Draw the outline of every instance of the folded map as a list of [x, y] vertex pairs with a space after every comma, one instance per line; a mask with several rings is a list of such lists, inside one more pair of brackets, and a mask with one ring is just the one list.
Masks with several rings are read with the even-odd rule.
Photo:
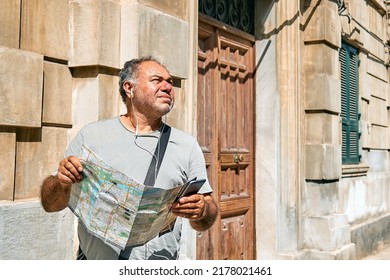
[[68, 206], [84, 225], [90, 233], [107, 243], [123, 250], [127, 247], [145, 243], [158, 235], [159, 233], [171, 228], [176, 220], [176, 216], [172, 214], [170, 210], [172, 204], [188, 183], [169, 189], [165, 189], [147, 186], [135, 181], [119, 171], [112, 168], [95, 154], [92, 150], [83, 145], [82, 167], [83, 165], [83, 178], [81, 182], [73, 185]]

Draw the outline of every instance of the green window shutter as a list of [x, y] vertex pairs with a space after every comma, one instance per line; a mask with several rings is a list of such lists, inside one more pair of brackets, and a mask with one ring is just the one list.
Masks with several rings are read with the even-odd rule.
[[359, 63], [357, 50], [351, 46], [343, 43], [339, 53], [339, 57], [341, 72], [341, 108], [342, 130], [342, 164], [354, 164], [359, 163], [360, 159], [359, 150], [359, 138], [360, 134], [358, 129], [359, 125], [358, 100], [358, 69]]

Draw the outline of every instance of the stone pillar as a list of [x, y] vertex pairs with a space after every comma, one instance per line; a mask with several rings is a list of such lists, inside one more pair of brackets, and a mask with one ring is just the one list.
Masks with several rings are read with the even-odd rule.
[[308, 7], [303, 18], [304, 36], [303, 60], [304, 86], [305, 132], [304, 142], [305, 168], [304, 176], [306, 182], [301, 193], [302, 199], [303, 227], [303, 248], [309, 251], [309, 259], [355, 259], [355, 248], [351, 241], [351, 235], [347, 215], [339, 212], [338, 201], [338, 189], [341, 176], [341, 139], [340, 114], [341, 106], [338, 53], [338, 49], [341, 45], [341, 24], [336, 3], [329, 1], [314, 2]]
[[302, 145], [300, 141], [301, 137], [301, 106], [300, 85], [301, 75], [300, 71], [301, 49], [300, 18], [300, 1], [257, 1], [256, 9], [258, 32], [257, 36], [262, 39], [257, 42], [256, 49], [256, 158], [256, 227], [258, 229], [256, 237], [257, 247], [257, 258], [262, 259], [291, 259], [303, 257], [299, 251], [300, 243], [300, 218], [299, 193], [302, 175], [301, 158]]
[[[277, 247], [279, 255], [287, 255], [288, 259], [291, 257], [291, 252], [297, 252], [299, 247], [299, 229], [300, 225], [299, 214], [300, 216], [299, 196], [301, 172], [301, 165], [300, 156], [301, 152], [300, 131], [301, 116], [300, 112], [301, 108], [300, 103], [301, 98], [300, 91], [300, 82], [301, 78], [300, 69], [301, 42], [299, 1], [295, 0], [284, 0], [276, 3], [276, 17], [279, 28], [276, 45], [278, 91], [280, 96], [280, 154], [279, 211], [279, 223], [278, 227], [279, 234]], [[289, 22], [285, 25], [281, 23]]]
[[279, 101], [280, 99], [278, 91], [276, 76], [277, 71], [276, 62], [276, 36], [272, 33], [277, 27], [275, 24], [275, 7], [272, 1], [268, 1], [268, 6], [258, 4], [263, 1], [257, 1], [255, 5], [255, 14], [257, 15], [255, 25], [264, 27], [256, 29], [256, 37], [260, 37], [260, 40], [256, 41], [256, 52], [255, 65], [258, 65], [255, 78], [256, 90], [255, 99], [256, 97], [256, 141], [255, 145], [256, 149], [256, 178], [255, 182], [261, 182], [256, 184], [255, 198], [256, 204], [256, 228], [265, 230], [256, 230], [256, 250], [258, 259], [276, 259], [277, 257], [278, 224], [278, 190], [279, 186], [278, 169], [280, 160], [278, 156], [279, 131], [278, 130], [278, 117], [280, 109]]

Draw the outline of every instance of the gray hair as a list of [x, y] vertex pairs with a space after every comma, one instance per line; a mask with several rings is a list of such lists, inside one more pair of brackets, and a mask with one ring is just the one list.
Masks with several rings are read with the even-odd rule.
[[122, 98], [123, 102], [125, 102], [127, 96], [125, 91], [123, 88], [123, 86], [126, 81], [130, 81], [132, 83], [137, 83], [138, 79], [138, 73], [139, 67], [142, 62], [151, 61], [153, 61], [161, 65], [163, 65], [158, 61], [150, 56], [145, 56], [147, 57], [142, 57], [138, 59], [133, 59], [126, 62], [121, 70], [120, 69], [119, 76], [119, 91]]

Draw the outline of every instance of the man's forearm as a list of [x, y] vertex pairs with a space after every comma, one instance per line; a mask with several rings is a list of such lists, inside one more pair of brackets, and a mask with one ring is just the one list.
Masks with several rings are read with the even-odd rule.
[[65, 186], [60, 184], [58, 178], [55, 176], [48, 176], [43, 182], [41, 189], [41, 202], [43, 207], [46, 212], [55, 212], [60, 211], [66, 208], [68, 204], [70, 196], [71, 185]]
[[191, 227], [198, 231], [204, 231], [210, 228], [214, 223], [217, 217], [218, 213], [218, 208], [216, 204], [211, 196], [205, 196], [205, 208], [201, 218], [196, 220], [190, 220], [190, 223]]

